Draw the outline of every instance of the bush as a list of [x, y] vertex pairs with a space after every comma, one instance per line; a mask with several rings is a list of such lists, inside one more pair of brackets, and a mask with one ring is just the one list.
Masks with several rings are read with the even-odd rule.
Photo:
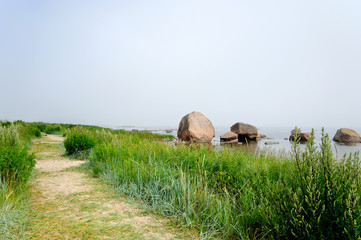
[[316, 147], [312, 138], [309, 142], [304, 152], [301, 152], [297, 143], [294, 143], [294, 163], [293, 168], [286, 173], [277, 181], [273, 183], [268, 182], [262, 201], [265, 203], [265, 217], [268, 221], [270, 230], [275, 238], [290, 239], [356, 239], [361, 236], [361, 179], [360, 174], [361, 168], [358, 153], [352, 154], [340, 161], [333, 158], [331, 148], [330, 141], [327, 134], [323, 131], [321, 144], [319, 149]]
[[[21, 139], [19, 134], [21, 126], [10, 125], [9, 127], [0, 127], [0, 176], [2, 181], [12, 181], [12, 180], [20, 182], [27, 181], [30, 176], [32, 170], [35, 165], [35, 157], [33, 154], [29, 154], [27, 144]], [[28, 136], [24, 136], [25, 138]]]
[[13, 181], [11, 180], [23, 182], [27, 181], [31, 174], [32, 170], [35, 165], [35, 155], [27, 153], [27, 148], [20, 146], [14, 146], [8, 147], [10, 146], [0, 145], [0, 175], [2, 181]]
[[46, 125], [44, 132], [48, 134], [51, 134], [61, 132], [60, 126], [58, 125]]
[[64, 146], [66, 150], [67, 154], [71, 155], [72, 154], [76, 154], [80, 152], [88, 150], [94, 147], [96, 143], [86, 132], [81, 129], [79, 129], [74, 131], [70, 131], [67, 135], [66, 139], [64, 141]]
[[1, 121], [0, 124], [0, 126], [7, 127], [9, 127], [12, 123], [9, 121]]
[[28, 134], [32, 137], [39, 137], [41, 136], [41, 132], [37, 127], [30, 125], [27, 127]]
[[36, 122], [31, 124], [35, 125], [41, 132], [45, 132], [46, 127], [47, 125], [45, 123], [41, 122]]

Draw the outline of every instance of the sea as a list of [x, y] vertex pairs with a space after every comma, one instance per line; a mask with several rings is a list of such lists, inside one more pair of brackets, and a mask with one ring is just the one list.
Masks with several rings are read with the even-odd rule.
[[[255, 142], [250, 142], [247, 144], [237, 143], [239, 144], [232, 144], [232, 147], [245, 148], [265, 153], [269, 153], [281, 155], [290, 155], [292, 151], [292, 143], [288, 140], [292, 129], [294, 128], [280, 127], [258, 127], [258, 131], [267, 137]], [[332, 150], [335, 157], [342, 159], [346, 153], [346, 155], [361, 151], [361, 143], [349, 144], [343, 144], [332, 141], [332, 139], [337, 132], [337, 128], [328, 127], [323, 130], [328, 134], [331, 141]], [[130, 131], [146, 131], [158, 134], [170, 134], [177, 137], [177, 127], [167, 126], [152, 127], [126, 126], [106, 126], [115, 129], [122, 129]], [[215, 127], [215, 136], [211, 143], [217, 148], [229, 147], [229, 144], [223, 144], [220, 140], [221, 135], [230, 131], [230, 127]], [[322, 132], [322, 127], [316, 128], [304, 128], [300, 128], [302, 132], [310, 132], [314, 129], [316, 146], [319, 146], [321, 142]], [[357, 129], [353, 128], [356, 132], [361, 133], [361, 128]], [[305, 148], [306, 144], [300, 144], [301, 149]]]

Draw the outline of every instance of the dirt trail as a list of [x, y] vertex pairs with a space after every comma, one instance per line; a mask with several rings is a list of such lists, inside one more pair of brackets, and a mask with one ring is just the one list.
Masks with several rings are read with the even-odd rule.
[[180, 236], [176, 231], [162, 220], [155, 216], [151, 215], [146, 215], [145, 212], [130, 205], [115, 197], [112, 188], [100, 180], [92, 177], [87, 169], [81, 166], [85, 161], [71, 160], [63, 157], [62, 141], [62, 137], [51, 135], [47, 135], [40, 139], [33, 140], [33, 150], [37, 156], [37, 162], [36, 167], [37, 171], [36, 178], [33, 180], [31, 190], [32, 195], [31, 199], [32, 205], [31, 218], [31, 228], [27, 235], [31, 239], [184, 239], [184, 236]]

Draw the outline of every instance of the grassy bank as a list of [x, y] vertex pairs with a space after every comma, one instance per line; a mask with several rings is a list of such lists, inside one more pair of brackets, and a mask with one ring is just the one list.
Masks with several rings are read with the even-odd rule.
[[330, 147], [330, 141], [327, 135], [323, 133], [322, 144], [317, 148], [311, 140], [305, 151], [301, 152], [297, 143], [294, 144], [293, 159], [281, 159], [249, 152], [227, 149], [216, 151], [210, 146], [198, 144], [170, 146], [159, 141], [159, 135], [149, 135], [145, 137], [136, 133], [104, 130], [79, 129], [68, 132], [68, 140], [80, 135], [86, 136], [91, 143], [87, 149], [78, 149], [80, 153], [86, 150], [94, 175], [99, 175], [109, 180], [119, 192], [135, 199], [141, 199], [150, 209], [175, 219], [183, 225], [197, 228], [204, 238], [220, 237], [225, 238], [258, 239], [354, 239], [360, 236], [360, 196], [361, 190], [359, 173], [360, 167], [358, 154], [348, 156], [341, 161], [334, 160]]
[[175, 146], [163, 143], [165, 139], [172, 139], [172, 136], [107, 129], [91, 126], [78, 126], [67, 124], [26, 123], [18, 121], [12, 124], [2, 123], [0, 130], [0, 146], [1, 170], [0, 199], [1, 214], [0, 223], [0, 235], [10, 239], [21, 238], [24, 226], [27, 194], [27, 183], [34, 165], [34, 157], [28, 153], [31, 139], [46, 131], [66, 136], [64, 143], [67, 153], [76, 158], [87, 158], [94, 176], [99, 176], [106, 179], [113, 184], [118, 192], [131, 198], [142, 201], [149, 209], [175, 220], [182, 225], [197, 229], [203, 238], [245, 239], [358, 239], [361, 235], [360, 213], [361, 207], [360, 196], [361, 192], [360, 161], [358, 153], [344, 157], [341, 161], [333, 157], [328, 136], [324, 133], [320, 146], [316, 146], [311, 140], [303, 153], [296, 142], [294, 145], [292, 158], [285, 159], [275, 156], [226, 148], [216, 151], [211, 145], [189, 144], [179, 144]]
[[16, 123], [12, 124], [1, 124], [0, 129], [0, 233], [1, 239], [22, 239], [25, 229], [25, 221], [24, 217], [26, 214], [28, 191], [27, 190], [27, 182], [30, 177], [35, 164], [34, 155], [29, 153], [30, 144], [30, 140], [34, 135], [32, 128]]

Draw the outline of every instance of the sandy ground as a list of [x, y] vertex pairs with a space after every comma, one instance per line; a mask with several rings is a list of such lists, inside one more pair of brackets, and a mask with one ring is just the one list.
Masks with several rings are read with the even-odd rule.
[[[38, 160], [35, 167], [38, 171], [37, 177], [34, 181], [32, 191], [36, 197], [33, 201], [34, 206], [38, 208], [38, 211], [43, 211], [48, 219], [56, 219], [63, 218], [70, 221], [80, 221], [73, 224], [82, 224], [82, 221], [98, 223], [97, 227], [102, 225], [107, 226], [131, 226], [132, 231], [136, 232], [143, 239], [175, 239], [175, 235], [169, 232], [169, 227], [164, 227], [164, 221], [152, 215], [145, 216], [140, 209], [134, 207], [117, 198], [111, 197], [107, 193], [102, 190], [101, 181], [93, 178], [86, 173], [74, 168], [84, 163], [84, 161], [72, 160], [63, 157], [61, 152], [54, 147], [53, 151], [49, 150], [35, 153], [41, 155], [43, 160]], [[63, 140], [62, 136], [48, 135], [38, 141], [38, 144], [51, 143], [61, 143]], [[54, 221], [52, 229], [47, 230], [46, 227], [50, 224], [38, 225], [46, 229], [34, 229], [36, 236], [41, 236], [40, 232], [55, 231], [58, 223]], [[44, 238], [56, 239], [58, 233], [49, 234]], [[99, 239], [108, 239], [112, 238], [106, 234]], [[66, 239], [73, 239], [69, 234]], [[51, 209], [43, 206], [52, 206]], [[49, 155], [49, 160], [45, 157]], [[56, 160], [52, 158], [56, 155]], [[54, 214], [54, 218], [50, 217]]]

